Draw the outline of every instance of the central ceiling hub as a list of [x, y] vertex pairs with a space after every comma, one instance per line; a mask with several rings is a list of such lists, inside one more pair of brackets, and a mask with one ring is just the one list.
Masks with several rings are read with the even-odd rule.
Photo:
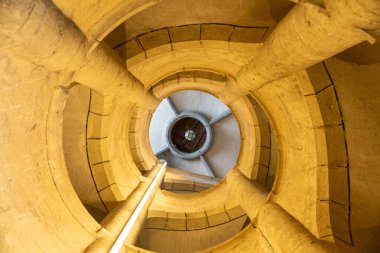
[[207, 135], [205, 126], [197, 119], [193, 117], [184, 117], [177, 121], [176, 121], [171, 130], [170, 137], [172, 142], [178, 150], [187, 153], [192, 153], [202, 148], [205, 142]]
[[188, 141], [192, 141], [194, 140], [196, 136], [194, 131], [192, 130], [187, 130], [185, 133], [185, 139]]
[[204, 154], [209, 148], [211, 144], [212, 137], [212, 133], [211, 128], [207, 120], [203, 118], [203, 116], [197, 113], [193, 112], [183, 112], [174, 118], [170, 123], [167, 130], [167, 140], [169, 147], [173, 154], [181, 158], [186, 159], [193, 159], [198, 157]]

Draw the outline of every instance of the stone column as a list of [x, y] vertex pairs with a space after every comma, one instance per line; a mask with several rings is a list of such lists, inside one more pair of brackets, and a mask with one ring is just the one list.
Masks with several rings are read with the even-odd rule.
[[311, 234], [300, 222], [295, 219], [283, 209], [274, 203], [267, 201], [268, 191], [257, 182], [249, 180], [239, 171], [234, 169], [226, 176], [227, 185], [230, 190], [230, 194], [238, 200], [241, 207], [252, 221], [254, 221], [255, 225], [270, 244], [275, 252], [290, 252], [331, 253], [337, 253], [344, 252], [333, 243], [320, 240]]
[[256, 225], [262, 234], [268, 241], [275, 252], [285, 252], [302, 253], [306, 252], [311, 253], [340, 253], [345, 251], [339, 248], [332, 242], [320, 240], [310, 233], [300, 222], [295, 219], [279, 206], [269, 202], [261, 207], [257, 218]]
[[61, 72], [71, 72], [75, 71], [83, 64], [88, 48], [87, 40], [80, 30], [68, 19], [48, 0], [9, 0], [0, 2], [0, 48], [8, 53], [24, 60], [46, 68], [47, 70]]
[[239, 71], [236, 79], [238, 85], [246, 91], [257, 89], [268, 83], [282, 78], [290, 74], [304, 69], [339, 53], [355, 45], [367, 40], [374, 43], [374, 39], [367, 33], [367, 29], [378, 29], [380, 21], [380, 2], [375, 0], [327, 0], [325, 6], [321, 6], [304, 1], [293, 8], [280, 22], [268, 37], [258, 52], [257, 56], [253, 59]]
[[349, 24], [353, 26], [364, 30], [370, 34], [374, 36], [380, 36], [380, 2], [377, 0], [330, 0], [326, 2], [326, 8], [336, 21], [342, 24]]
[[30, 62], [54, 72], [77, 72], [73, 81], [77, 81], [84, 85], [101, 93], [120, 96], [131, 102], [136, 103], [140, 106], [150, 109], [154, 109], [158, 105], [158, 101], [151, 92], [145, 93], [143, 84], [128, 72], [124, 63], [120, 61], [113, 51], [101, 45], [88, 57], [89, 45], [86, 38], [80, 30], [68, 19], [48, 0], [10, 0], [0, 3], [0, 49], [25, 61]]
[[238, 201], [241, 207], [245, 212], [251, 220], [255, 219], [257, 215], [259, 208], [266, 202], [269, 191], [263, 187], [261, 184], [255, 181], [251, 181], [238, 170], [234, 169], [227, 174], [226, 178], [227, 186], [229, 189], [231, 195], [235, 197]]
[[158, 99], [154, 97], [151, 91], [147, 92], [144, 91], [144, 85], [127, 70], [125, 64], [119, 55], [118, 55], [105, 43], [100, 43], [97, 47], [86, 59], [84, 65], [75, 73], [74, 80], [82, 84], [88, 84], [92, 89], [96, 90], [104, 95], [113, 95], [126, 99], [130, 102], [136, 103], [144, 108], [153, 109], [158, 105]]

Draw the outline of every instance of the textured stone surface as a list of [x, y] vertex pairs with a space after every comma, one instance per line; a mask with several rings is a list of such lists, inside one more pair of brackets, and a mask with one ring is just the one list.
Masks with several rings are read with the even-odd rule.
[[[193, 87], [215, 94], [232, 107], [243, 107], [235, 116], [239, 118], [243, 152], [235, 169], [241, 180], [223, 180], [216, 186], [200, 193], [181, 195], [159, 190], [149, 209], [145, 208], [133, 230], [133, 235], [129, 242], [133, 243], [146, 215], [153, 219], [155, 228], [149, 229], [151, 241], [140, 242], [174, 251], [203, 250], [211, 252], [340, 252], [344, 249], [349, 252], [374, 253], [379, 251], [379, 133], [379, 64], [359, 65], [351, 63], [358, 54], [345, 57], [346, 62], [329, 57], [365, 40], [374, 41], [380, 30], [380, 6], [377, 0], [351, 0], [301, 1], [285, 16], [291, 5], [280, 1], [170, 1], [60, 1], [25, 1], [11, 0], [0, 3], [0, 115], [1, 207], [0, 252], [77, 252], [102, 250], [107, 251], [135, 208], [153, 176], [148, 171], [153, 169], [156, 159], [149, 148], [147, 130], [152, 109], [157, 105], [151, 89], [154, 85], [155, 94]], [[81, 138], [85, 120], [78, 120], [84, 112], [83, 107], [74, 105], [66, 97], [78, 87], [72, 85], [74, 79], [98, 91], [91, 91], [87, 140]], [[247, 98], [236, 99], [245, 95], [252, 96], [263, 109], [270, 120], [270, 133], [251, 117], [254, 111], [244, 109]], [[265, 177], [264, 168], [257, 163], [261, 158], [269, 179], [274, 183], [268, 196], [256, 197], [258, 186], [249, 180]], [[94, 202], [95, 190], [111, 213], [99, 224], [95, 219], [100, 219], [90, 208], [100, 206], [99, 198]], [[113, 51], [101, 40], [122, 23], [125, 30], [119, 29], [109, 43], [129, 42]], [[244, 216], [231, 220], [240, 213], [239, 204], [254, 224], [238, 234], [246, 220]], [[366, 64], [377, 62], [367, 50], [358, 48], [362, 62]], [[205, 226], [203, 213], [214, 227], [190, 231], [185, 229]], [[276, 151], [269, 155], [257, 147], [264, 143]], [[84, 164], [87, 159], [83, 147], [86, 142], [92, 178]], [[126, 246], [122, 252], [147, 252], [138, 248]], [[182, 231], [158, 230], [164, 228], [176, 228]], [[376, 45], [369, 51], [376, 56]], [[117, 53], [125, 57], [128, 68]], [[174, 241], [172, 235], [183, 239]], [[276, 20], [282, 19], [273, 30]], [[81, 146], [74, 149], [74, 142]], [[254, 28], [245, 30], [243, 26]], [[75, 171], [74, 167], [85, 171]]]

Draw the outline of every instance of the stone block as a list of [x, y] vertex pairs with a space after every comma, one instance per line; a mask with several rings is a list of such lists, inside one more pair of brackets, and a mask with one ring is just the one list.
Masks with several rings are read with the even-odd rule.
[[317, 154], [318, 161], [318, 165], [323, 165], [338, 166], [347, 167], [347, 162], [344, 132], [342, 126], [332, 126], [330, 127], [323, 127], [315, 129], [316, 150]]
[[195, 80], [195, 71], [188, 71], [179, 73], [178, 74], [180, 84], [182, 82], [194, 82]]
[[103, 101], [103, 113], [104, 117], [106, 115], [110, 115], [112, 111], [113, 105], [114, 96], [110, 95], [106, 96], [104, 96]]
[[100, 191], [99, 194], [102, 200], [109, 211], [113, 209], [118, 203], [120, 201], [124, 200], [124, 199], [121, 193], [116, 184], [114, 184]]
[[260, 146], [269, 147], [270, 147], [270, 131], [269, 126], [267, 122], [259, 122], [260, 134]]
[[201, 42], [202, 48], [209, 49], [217, 49], [226, 50], [226, 51], [230, 50], [228, 41], [220, 40], [202, 40]]
[[178, 74], [174, 74], [172, 75], [171, 75], [165, 78], [161, 81], [164, 85], [164, 87], [168, 86], [166, 85], [179, 84], [179, 78]]
[[129, 69], [138, 64], [145, 61], [147, 58], [145, 52], [141, 53], [127, 59], [126, 62], [127, 68]]
[[172, 51], [172, 46], [169, 42], [169, 44], [162, 45], [148, 50], [146, 50], [146, 56], [147, 58], [151, 58], [159, 55], [165, 53]]
[[342, 126], [338, 126], [334, 127], [328, 127], [324, 128], [326, 136], [326, 140], [328, 156], [328, 165], [333, 166], [343, 166], [343, 167], [347, 166], [347, 159], [346, 152], [345, 139], [344, 132]]
[[325, 201], [329, 201], [330, 197], [329, 190], [329, 166], [318, 166], [317, 169], [317, 196], [319, 199], [320, 200]]
[[319, 127], [325, 126], [338, 125], [342, 123], [339, 106], [336, 98], [334, 86], [330, 86], [315, 95], [311, 95], [305, 96], [306, 101], [310, 112], [312, 121], [314, 126]]
[[137, 163], [136, 165], [140, 172], [141, 171], [142, 172], [147, 171], [148, 167], [146, 163], [144, 162], [139, 162], [141, 163]]
[[139, 149], [130, 149], [130, 152], [135, 163], [137, 164], [141, 162], [141, 158], [139, 153]]
[[213, 185], [205, 183], [199, 182], [195, 182], [195, 184], [194, 191], [196, 192], [200, 192], [208, 189], [212, 187]]
[[145, 228], [158, 229], [164, 229], [166, 228], [167, 218], [168, 215], [166, 211], [158, 210], [149, 210], [147, 215], [147, 219], [145, 224]]
[[180, 213], [168, 212], [168, 218], [165, 230], [186, 230], [186, 217], [185, 213]]
[[164, 178], [163, 187], [163, 189], [168, 190], [172, 190], [173, 188], [173, 179], [168, 178]]
[[223, 84], [224, 85], [227, 80], [227, 78], [226, 76], [215, 73], [203, 71], [195, 71], [195, 77], [196, 81], [203, 81], [208, 80], [206, 81], [211, 81], [215, 82], [219, 84]]
[[270, 155], [271, 149], [266, 146], [262, 146], [260, 147], [256, 147], [256, 149], [260, 148], [260, 156], [259, 163], [264, 166], [269, 167], [270, 157]]
[[136, 56], [140, 54], [144, 54], [144, 51], [140, 44], [140, 43], [137, 39], [134, 39], [127, 41], [125, 45], [126, 57], [124, 58], [129, 59]]
[[107, 143], [107, 138], [103, 139], [88, 139], [87, 142], [87, 150], [90, 163], [91, 165], [96, 164], [104, 162], [109, 160], [108, 154]]
[[275, 178], [277, 177], [273, 176], [268, 176], [267, 185], [268, 189], [271, 190], [273, 186]]
[[190, 230], [203, 229], [208, 227], [208, 224], [206, 214], [205, 212], [199, 212], [195, 213], [186, 213], [187, 223], [187, 230]]
[[329, 192], [330, 200], [344, 205], [348, 205], [349, 201], [349, 191], [348, 172], [348, 168], [345, 167], [329, 166], [328, 172], [329, 178]]
[[207, 24], [205, 24], [201, 26], [201, 40], [212, 40], [225, 41], [229, 41], [231, 35], [233, 30], [233, 26], [227, 25]]
[[97, 114], [91, 113], [89, 113], [87, 124], [87, 137], [88, 139], [93, 138], [102, 138], [107, 137], [108, 131], [107, 133], [108, 127], [108, 121], [109, 117], [107, 116], [101, 116]]
[[139, 143], [138, 134], [137, 134], [133, 132], [131, 133], [132, 132], [128, 133], [128, 140], [129, 148], [131, 149], [135, 149], [140, 148]]
[[257, 179], [256, 180], [264, 185], [266, 185], [267, 181], [267, 176], [269, 168], [264, 166], [260, 164], [259, 163], [257, 175]]
[[126, 44], [124, 44], [119, 46], [115, 48], [114, 47], [114, 51], [123, 59], [127, 59], [127, 51]]
[[238, 218], [244, 215], [246, 215], [243, 209], [238, 205], [229, 201], [227, 201], [225, 205], [225, 209], [228, 215], [231, 220]]
[[115, 183], [115, 179], [114, 179], [111, 167], [109, 162], [104, 162], [104, 163], [93, 165], [91, 167], [92, 174], [98, 190], [99, 191], [105, 188], [114, 183]]
[[255, 180], [258, 180], [259, 166], [261, 166], [257, 163], [255, 163], [249, 167], [249, 165], [251, 163], [248, 163], [246, 161], [245, 165], [246, 163], [245, 167], [247, 167], [247, 173], [243, 173], [247, 178]]
[[349, 211], [347, 206], [343, 206], [339, 204], [331, 202], [330, 203], [330, 218], [333, 235], [346, 242], [351, 245], [351, 239], [349, 231]]
[[317, 94], [316, 93], [318, 103], [321, 113], [324, 125], [338, 125], [342, 123], [341, 114], [340, 116], [340, 111], [336, 95], [334, 86], [330, 86], [328, 87]]
[[313, 126], [318, 127], [322, 127], [324, 124], [323, 119], [321, 114], [321, 110], [319, 106], [318, 100], [316, 95], [307, 95], [306, 97], [305, 95], [305, 100], [308, 107], [308, 109], [312, 123]]
[[306, 94], [314, 94], [320, 91], [326, 87], [332, 84], [332, 83], [326, 70], [324, 67], [322, 62], [320, 62], [306, 69], [307, 72], [309, 76], [311, 83], [311, 85], [304, 85], [304, 90], [302, 91]]
[[193, 191], [195, 186], [194, 181], [183, 180], [177, 179], [173, 179], [173, 186], [172, 190], [187, 191]]
[[202, 46], [201, 41], [197, 40], [195, 41], [186, 41], [173, 43], [172, 46], [174, 51], [184, 49], [182, 50], [196, 49], [200, 49]]
[[228, 222], [230, 220], [226, 212], [225, 211], [224, 206], [223, 206], [209, 210], [206, 210], [209, 226], [214, 226]]
[[323, 238], [323, 240], [328, 240], [332, 239], [331, 237], [332, 233], [330, 221], [330, 205], [329, 201], [320, 201], [316, 203], [317, 207], [316, 209], [317, 211], [317, 215], [318, 233], [320, 238]]
[[156, 31], [147, 33], [140, 36], [138, 38], [144, 50], [147, 51], [154, 48], [171, 43], [169, 35], [169, 31], [166, 29], [162, 29]]
[[199, 41], [201, 38], [201, 30], [200, 25], [185, 25], [187, 26], [182, 26], [170, 28], [169, 29], [170, 34], [172, 43], [182, 42], [193, 41]]
[[263, 39], [266, 32], [267, 32], [268, 28], [252, 28], [238, 27], [234, 27], [233, 31], [231, 35], [230, 41], [233, 42], [253, 43], [258, 43], [262, 42]]
[[126, 29], [125, 24], [123, 24], [114, 29], [105, 39], [105, 40], [110, 47], [114, 48], [119, 45], [123, 43], [125, 43], [126, 31]]
[[104, 100], [104, 96], [103, 96], [97, 92], [93, 91], [91, 91], [91, 96], [90, 111], [97, 114], [102, 115], [103, 115]]

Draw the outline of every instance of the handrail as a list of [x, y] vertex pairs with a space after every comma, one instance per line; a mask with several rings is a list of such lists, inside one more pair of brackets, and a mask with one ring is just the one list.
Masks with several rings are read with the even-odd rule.
[[142, 210], [149, 198], [153, 191], [153, 190], [162, 174], [163, 174], [167, 165], [167, 162], [165, 161], [149, 187], [130, 218], [120, 234], [109, 252], [112, 253], [118, 253], [121, 249], [124, 243], [124, 242], [127, 238], [135, 224]]

